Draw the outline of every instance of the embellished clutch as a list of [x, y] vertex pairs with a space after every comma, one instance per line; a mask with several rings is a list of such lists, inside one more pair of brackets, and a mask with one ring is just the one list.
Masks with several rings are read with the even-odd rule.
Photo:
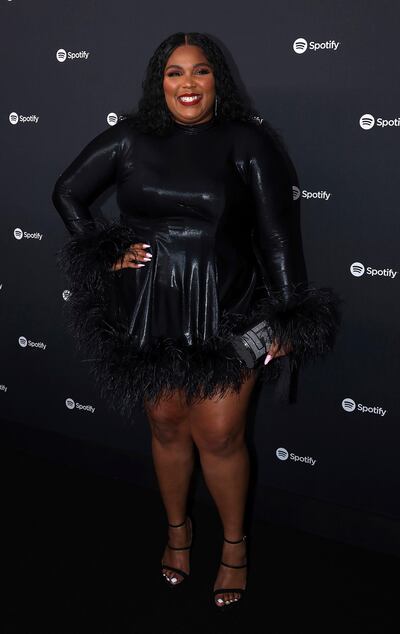
[[257, 322], [244, 333], [233, 337], [230, 343], [236, 354], [245, 364], [248, 368], [254, 368], [267, 352], [267, 348], [271, 346], [272, 342], [272, 331], [265, 320], [260, 321], [262, 322]]

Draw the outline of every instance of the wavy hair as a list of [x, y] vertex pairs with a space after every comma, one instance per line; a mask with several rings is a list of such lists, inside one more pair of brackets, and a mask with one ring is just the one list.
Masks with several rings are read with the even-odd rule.
[[120, 118], [129, 119], [133, 126], [141, 132], [155, 134], [161, 136], [166, 135], [173, 125], [173, 118], [166, 103], [163, 86], [164, 70], [168, 59], [176, 47], [187, 44], [199, 46], [213, 69], [215, 81], [215, 89], [218, 96], [218, 119], [225, 120], [256, 121], [273, 137], [278, 144], [284, 147], [283, 139], [257, 111], [246, 105], [246, 101], [234, 80], [224, 54], [218, 44], [205, 34], [196, 32], [186, 33], [178, 32], [169, 36], [157, 47], [149, 61], [142, 85], [143, 92], [136, 110], [121, 113]]

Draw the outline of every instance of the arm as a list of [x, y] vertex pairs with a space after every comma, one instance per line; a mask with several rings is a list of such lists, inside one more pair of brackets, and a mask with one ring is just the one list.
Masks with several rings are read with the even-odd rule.
[[253, 146], [248, 161], [248, 181], [254, 204], [254, 227], [253, 242], [258, 262], [261, 269], [267, 291], [276, 296], [285, 304], [289, 304], [294, 292], [307, 288], [308, 282], [301, 233], [299, 202], [293, 200], [292, 186], [296, 177], [291, 175], [287, 164], [276, 146], [263, 129], [259, 129], [253, 141]]
[[83, 233], [86, 228], [92, 226], [93, 220], [89, 207], [92, 202], [104, 191], [116, 181], [121, 142], [121, 123], [117, 123], [114, 127], [105, 130], [88, 143], [79, 154], [57, 179], [52, 194], [52, 201], [71, 235]]
[[114, 224], [110, 224], [94, 219], [90, 211], [90, 205], [100, 194], [117, 181], [119, 170], [123, 160], [123, 145], [127, 130], [123, 121], [119, 121], [116, 125], [102, 132], [87, 144], [72, 162], [57, 179], [52, 194], [52, 201], [72, 237], [60, 251], [58, 260], [60, 267], [66, 274], [70, 281], [72, 287], [88, 286], [92, 288], [98, 287], [113, 265], [123, 257], [130, 246], [137, 240], [131, 229]]
[[266, 296], [258, 305], [258, 315], [263, 316], [271, 325], [276, 345], [292, 352], [291, 361], [298, 362], [313, 360], [332, 349], [340, 322], [339, 306], [341, 299], [329, 288], [317, 288], [309, 284], [304, 258], [300, 219], [300, 202], [293, 200], [292, 185], [297, 184], [295, 174], [291, 174], [288, 162], [267, 132], [261, 127], [249, 128], [249, 146], [246, 164], [247, 180], [253, 202], [254, 218], [253, 243], [264, 281]]

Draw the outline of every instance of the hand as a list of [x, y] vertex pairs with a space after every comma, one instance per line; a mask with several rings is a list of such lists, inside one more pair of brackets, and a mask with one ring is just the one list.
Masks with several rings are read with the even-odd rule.
[[146, 262], [151, 260], [152, 254], [145, 250], [145, 247], [150, 247], [150, 245], [142, 243], [136, 243], [131, 245], [122, 258], [116, 263], [112, 266], [111, 270], [115, 271], [119, 270], [123, 268], [138, 268], [146, 265], [141, 263], [136, 263], [136, 261], [142, 262]]
[[277, 357], [283, 356], [287, 354], [293, 350], [292, 346], [289, 346], [280, 348], [278, 344], [274, 341], [268, 350], [267, 348], [267, 355], [264, 361], [265, 365], [274, 358]]

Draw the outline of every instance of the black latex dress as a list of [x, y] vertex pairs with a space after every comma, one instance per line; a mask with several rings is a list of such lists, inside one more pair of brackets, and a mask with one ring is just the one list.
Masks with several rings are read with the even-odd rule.
[[[284, 384], [286, 394], [289, 374], [297, 362], [314, 358], [331, 349], [338, 323], [338, 300], [330, 290], [308, 287], [302, 247], [299, 207], [292, 194], [293, 178], [281, 153], [267, 131], [256, 121], [222, 121], [216, 118], [201, 124], [187, 125], [174, 121], [166, 137], [138, 132], [127, 117], [94, 138], [58, 178], [52, 200], [72, 236], [60, 253], [61, 266], [69, 278], [71, 294], [69, 305], [72, 327], [80, 345], [90, 359], [102, 393], [114, 407], [127, 415], [143, 396], [152, 400], [176, 387], [185, 388], [188, 398], [209, 397], [230, 388], [237, 389], [250, 372], [227, 345], [233, 334], [242, 332], [257, 319], [267, 317], [279, 343], [292, 345], [293, 352], [262, 367], [261, 376]], [[88, 207], [104, 190], [115, 184], [120, 215], [118, 224], [95, 221]], [[152, 260], [143, 267], [111, 271], [111, 267], [135, 241], [151, 244]]]

